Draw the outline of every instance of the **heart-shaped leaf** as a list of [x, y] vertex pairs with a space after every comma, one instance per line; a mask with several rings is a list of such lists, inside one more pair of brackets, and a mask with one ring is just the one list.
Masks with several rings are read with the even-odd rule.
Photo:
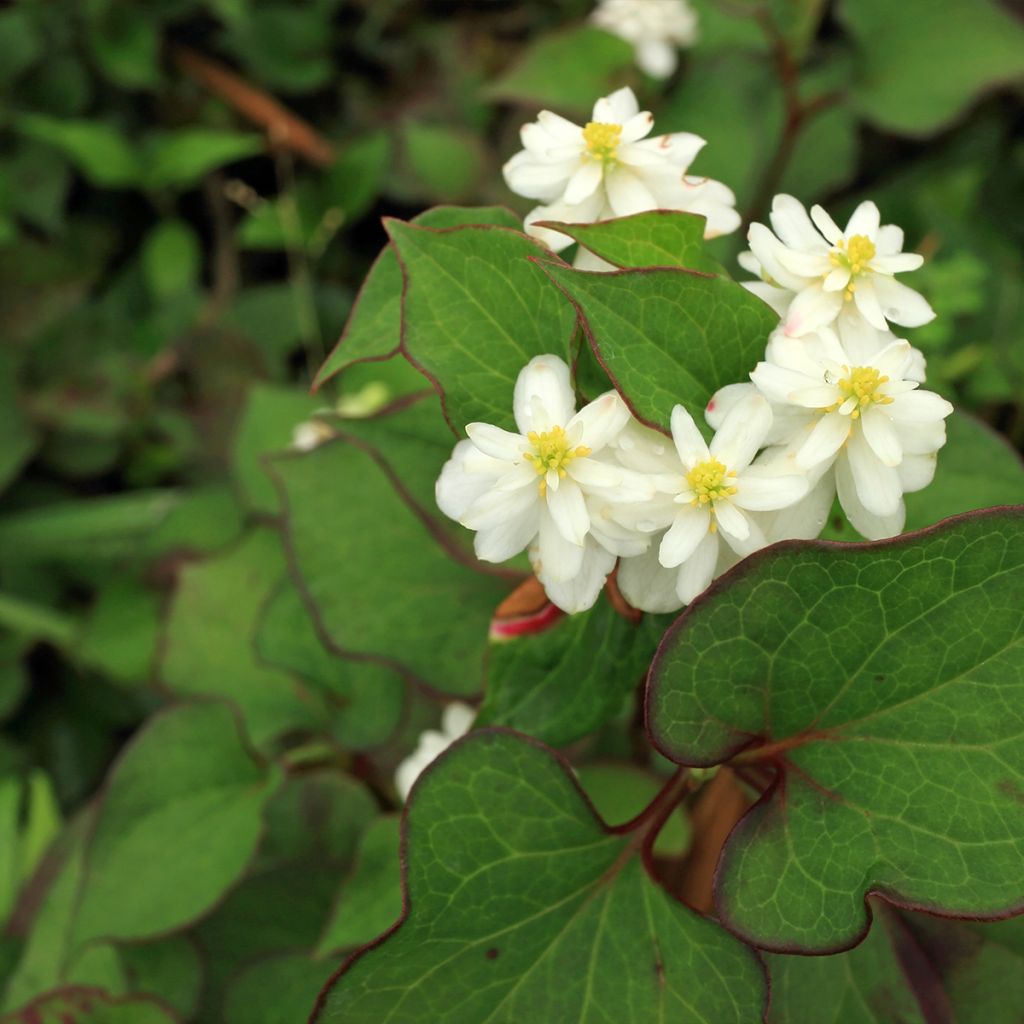
[[[317, 1024], [381, 1024], [387, 1020], [412, 1024], [486, 1024], [562, 1024], [566, 1021], [642, 1024], [668, 1019], [677, 1024], [749, 1024], [762, 1018], [766, 991], [761, 968], [752, 952], [713, 923], [688, 910], [647, 878], [638, 854], [670, 799], [655, 801], [653, 818], [632, 833], [609, 831], [595, 815], [563, 763], [534, 741], [501, 730], [484, 730], [456, 744], [427, 770], [413, 790], [405, 822], [404, 857], [407, 915], [393, 933], [349, 962], [320, 1000]], [[673, 781], [661, 796], [679, 796]]]
[[1020, 905], [1024, 874], [1024, 506], [968, 514], [917, 534], [881, 543], [837, 546], [821, 542], [780, 544], [745, 561], [692, 604], [669, 631], [651, 669], [647, 709], [650, 732], [661, 751], [683, 765], [753, 762], [753, 770], [774, 769], [776, 780], [731, 834], [719, 865], [715, 896], [721, 919], [735, 932], [767, 949], [822, 952], [851, 946], [867, 929], [866, 895], [876, 892], [895, 902], [949, 915], [999, 916]]

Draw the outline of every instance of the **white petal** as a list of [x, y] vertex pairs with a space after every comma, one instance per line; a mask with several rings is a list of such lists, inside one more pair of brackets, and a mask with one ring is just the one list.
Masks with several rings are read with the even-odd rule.
[[710, 455], [709, 449], [692, 417], [682, 405], [675, 405], [671, 417], [671, 432], [676, 449], [685, 467], [690, 468], [697, 462], [707, 460]]
[[623, 468], [595, 459], [583, 457], [574, 459], [567, 467], [568, 475], [585, 489], [596, 488], [610, 489], [619, 487], [623, 481], [625, 472]]
[[856, 283], [854, 293], [854, 302], [858, 310], [871, 325], [880, 330], [887, 330], [886, 318], [879, 301], [875, 288], [877, 282], [891, 279], [886, 278], [875, 275], [868, 276], [864, 275], [860, 277]]
[[621, 217], [648, 210], [656, 209], [659, 205], [657, 200], [638, 175], [620, 165], [605, 175], [605, 187], [609, 203], [616, 216]]
[[898, 468], [901, 485], [904, 493], [911, 493], [921, 490], [932, 482], [937, 466], [937, 453], [928, 455], [906, 454]]
[[859, 500], [866, 510], [876, 516], [887, 517], [891, 516], [898, 511], [902, 493], [896, 469], [882, 463], [869, 446], [860, 429], [854, 429], [845, 449]]
[[[769, 400], [778, 403], [789, 403], [793, 394], [805, 391], [814, 386], [814, 382], [809, 378], [793, 370], [788, 370], [769, 362], [760, 362], [750, 375], [752, 382]], [[818, 404], [812, 404], [807, 408], [820, 408]], [[731, 385], [727, 387], [743, 387], [743, 385]]]
[[934, 319], [936, 314], [927, 301], [917, 292], [892, 278], [876, 275], [875, 286], [878, 299], [886, 317], [894, 323], [908, 327], [916, 327], [927, 323]]
[[746, 540], [750, 536], [751, 528], [751, 522], [738, 507], [734, 506], [728, 499], [715, 501], [714, 510], [714, 515], [718, 527], [724, 534], [728, 534], [730, 538], [740, 541]]
[[469, 731], [476, 716], [475, 710], [467, 705], [460, 702], [453, 702], [447, 706], [442, 714], [441, 724], [444, 734], [453, 742], [463, 736]]
[[748, 242], [754, 256], [773, 283], [791, 291], [798, 292], [808, 284], [805, 278], [790, 271], [779, 261], [779, 254], [785, 248], [765, 225], [753, 222], [748, 229]]
[[[480, 454], [471, 441], [467, 439], [457, 443], [450, 458], [443, 467], [435, 486], [435, 496], [438, 506], [443, 513], [454, 520], [459, 521], [472, 504], [493, 486], [496, 477], [507, 472], [508, 464]], [[475, 452], [479, 460], [485, 460], [495, 468], [488, 471], [471, 471], [467, 465], [466, 457], [468, 451]]]
[[880, 226], [880, 215], [877, 205], [871, 201], [866, 201], [859, 204], [848, 222], [845, 234], [847, 238], [857, 235], [861, 235], [874, 240]]
[[592, 120], [604, 123], [610, 123], [625, 124], [639, 112], [637, 100], [631, 88], [623, 87], [612, 93], [608, 96], [598, 100], [594, 107]]
[[653, 126], [653, 115], [646, 110], [635, 115], [623, 124], [620, 136], [620, 146], [634, 143], [646, 137]]
[[493, 488], [482, 495], [469, 507], [460, 519], [461, 524], [472, 530], [490, 530], [510, 520], [527, 514], [530, 509], [540, 505], [539, 494], [535, 484], [530, 483], [516, 491], [503, 491]]
[[533, 568], [539, 577], [543, 574], [543, 582], [566, 582], [579, 574], [583, 562], [584, 546], [565, 541], [546, 505], [541, 508], [539, 519], [538, 544], [538, 558]]
[[724, 463], [729, 470], [739, 471], [749, 465], [757, 451], [762, 447], [772, 423], [771, 407], [763, 396], [755, 393], [746, 397], [735, 405], [726, 416], [721, 427], [715, 435], [710, 446], [710, 453]]
[[564, 580], [553, 580], [545, 573], [538, 574], [549, 598], [558, 607], [570, 614], [585, 611], [594, 605], [615, 563], [615, 556], [606, 551], [588, 537], [578, 571], [571, 578]]
[[582, 427], [580, 442], [596, 453], [615, 440], [629, 420], [630, 416], [628, 409], [616, 391], [608, 391], [589, 403], [573, 416], [566, 425], [567, 432], [571, 432], [576, 425]]
[[662, 538], [659, 550], [659, 561], [667, 568], [677, 567], [692, 555], [710, 527], [710, 515], [706, 506], [695, 507], [688, 505], [681, 508], [672, 524]]
[[849, 267], [840, 265], [829, 272], [823, 282], [823, 288], [826, 292], [843, 291], [849, 282], [851, 277], [851, 271]]
[[842, 237], [842, 233], [838, 226], [828, 213], [819, 205], [814, 205], [810, 211], [810, 217], [829, 243], [836, 244]]
[[604, 173], [602, 163], [596, 160], [587, 160], [572, 176], [567, 183], [563, 197], [563, 201], [569, 204], [578, 204], [591, 196], [601, 183]]
[[871, 262], [871, 267], [878, 272], [891, 275], [898, 273], [913, 271], [923, 265], [924, 257], [916, 253], [901, 253], [889, 256], [876, 256]]
[[820, 278], [830, 272], [831, 264], [826, 251], [807, 253], [781, 246], [777, 252], [778, 261], [790, 272], [804, 278], [811, 279]]
[[736, 482], [737, 492], [731, 500], [739, 508], [750, 511], [771, 511], [783, 508], [800, 500], [807, 494], [810, 488], [809, 478], [806, 473], [782, 473], [765, 466], [754, 465], [739, 475]]
[[860, 499], [847, 455], [844, 451], [835, 462], [835, 478], [838, 497], [844, 512], [856, 530], [869, 540], [878, 540], [898, 535], [902, 531], [905, 521], [905, 505], [900, 497], [895, 509], [887, 514], [881, 515], [868, 510]]
[[787, 312], [783, 326], [786, 334], [792, 337], [799, 337], [832, 323], [838, 315], [843, 303], [843, 294], [836, 292], [825, 292], [819, 283], [804, 288], [796, 295]]
[[524, 438], [520, 435], [486, 423], [478, 423], [467, 424], [466, 432], [471, 441], [480, 452], [493, 458], [512, 463], [520, 461], [527, 446]]
[[659, 544], [654, 542], [643, 554], [620, 560], [617, 581], [620, 591], [630, 605], [642, 611], [652, 613], [666, 613], [678, 610], [683, 605], [676, 592], [676, 581], [678, 574], [675, 570], [663, 568], [658, 559]]
[[569, 159], [552, 161], [537, 157], [533, 152], [523, 150], [513, 156], [503, 167], [502, 172], [506, 183], [513, 192], [524, 197], [547, 202], [557, 199], [562, 193], [567, 182], [577, 166], [578, 161]]
[[589, 516], [581, 489], [570, 477], [563, 478], [557, 490], [548, 489], [546, 497], [548, 509], [559, 531], [568, 543], [582, 545], [590, 525]]
[[804, 469], [809, 469], [831, 460], [850, 435], [852, 421], [838, 412], [825, 413], [818, 421], [796, 454], [797, 465]]
[[896, 225], [884, 225], [879, 228], [875, 241], [877, 253], [882, 256], [890, 256], [901, 252], [904, 244], [904, 231]]
[[871, 364], [878, 369], [879, 373], [889, 377], [892, 382], [900, 381], [903, 377], [904, 372], [910, 361], [911, 353], [911, 346], [904, 340], [896, 339], [876, 353], [871, 360]]
[[786, 507], [774, 512], [758, 514], [754, 516], [769, 543], [790, 539], [813, 539], [819, 536], [830, 514], [835, 496], [835, 479], [832, 470], [827, 469], [805, 497]]
[[719, 429], [732, 408], [755, 393], [755, 385], [751, 383], [739, 383], [724, 386], [715, 392], [705, 409], [705, 420], [714, 429]]
[[485, 529], [479, 529], [474, 538], [474, 551], [480, 560], [495, 563], [501, 563], [515, 556], [527, 548], [537, 536], [539, 507], [535, 502], [518, 515], [506, 515], [496, 524]]
[[953, 413], [953, 406], [939, 395], [928, 391], [917, 390], [897, 396], [892, 403], [885, 408], [892, 421], [923, 422], [941, 420]]
[[675, 70], [677, 63], [677, 50], [669, 43], [660, 39], [647, 39], [638, 45], [635, 52], [637, 64], [644, 72], [656, 79], [662, 80], [668, 78]]
[[679, 568], [676, 584], [677, 597], [684, 603], [689, 603], [707, 588], [713, 577], [718, 557], [719, 547], [718, 534], [708, 532], [691, 557]]
[[792, 249], [812, 251], [825, 251], [827, 247], [821, 236], [814, 226], [803, 204], [792, 196], [785, 194], [778, 194], [773, 199], [770, 219], [775, 232], [784, 243]]
[[569, 368], [563, 360], [554, 355], [541, 355], [533, 358], [519, 374], [515, 385], [513, 401], [513, 411], [518, 428], [524, 435], [537, 428], [534, 423], [534, 399], [538, 399], [546, 412], [551, 425], [565, 426], [573, 416], [575, 405], [575, 397], [570, 382]]
[[553, 112], [545, 110], [538, 114], [537, 122], [551, 138], [555, 142], [564, 145], [568, 145], [578, 140], [582, 143], [582, 127], [571, 121]]
[[890, 467], [898, 466], [903, 457], [902, 446], [890, 420], [886, 414], [875, 405], [863, 409], [860, 419], [865, 440], [882, 463]]

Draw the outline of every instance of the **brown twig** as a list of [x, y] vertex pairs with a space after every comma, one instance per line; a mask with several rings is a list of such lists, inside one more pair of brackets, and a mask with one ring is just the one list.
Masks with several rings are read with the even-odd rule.
[[248, 82], [235, 72], [190, 48], [178, 45], [171, 50], [172, 57], [179, 69], [218, 96], [249, 120], [265, 129], [271, 145], [284, 148], [320, 167], [330, 166], [335, 161], [335, 153], [329, 142], [309, 124], [290, 111], [276, 99]]

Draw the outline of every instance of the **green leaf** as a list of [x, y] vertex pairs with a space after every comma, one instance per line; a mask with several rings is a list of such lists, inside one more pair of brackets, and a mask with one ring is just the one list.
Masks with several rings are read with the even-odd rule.
[[488, 98], [517, 101], [529, 106], [550, 107], [574, 113], [589, 115], [597, 98], [608, 93], [621, 84], [624, 73], [631, 69], [634, 60], [632, 47], [621, 39], [595, 27], [580, 26], [534, 39], [518, 60], [485, 90]]
[[369, 133], [352, 139], [343, 147], [334, 163], [324, 174], [323, 185], [324, 196], [330, 204], [343, 211], [347, 221], [355, 221], [364, 215], [373, 204], [379, 192], [392, 156], [391, 136], [382, 130]]
[[[576, 770], [580, 785], [602, 819], [613, 828], [627, 824], [643, 811], [656, 797], [665, 780], [632, 764], [624, 763], [601, 762], [581, 766]], [[653, 847], [653, 853], [658, 856], [679, 857], [687, 851], [690, 838], [689, 820], [680, 809], [669, 818], [658, 834]]]
[[122, 0], [93, 0], [85, 5], [87, 38], [93, 54], [103, 73], [115, 84], [129, 89], [152, 88], [160, 83], [159, 51], [160, 47], [160, 23], [154, 12]]
[[907, 916], [907, 924], [939, 973], [957, 1024], [1019, 1024], [1021, 1009], [1024, 1005], [1024, 916], [988, 923], [938, 921], [924, 915]]
[[861, 112], [878, 127], [912, 136], [930, 135], [958, 117], [983, 91], [1024, 78], [1024, 28], [1013, 14], [990, 0], [945, 0], [940, 6], [927, 0], [909, 0], [895, 5], [879, 0], [845, 0], [838, 7], [839, 18], [855, 41], [859, 74], [855, 97]]
[[257, 655], [268, 665], [294, 673], [323, 691], [332, 707], [330, 730], [340, 744], [348, 750], [363, 750], [385, 743], [398, 730], [405, 702], [405, 686], [402, 677], [390, 667], [371, 662], [345, 659], [328, 649], [319, 636], [316, 625], [297, 588], [285, 579], [265, 606], [256, 637]]
[[167, 1008], [147, 995], [117, 997], [93, 987], [78, 987], [70, 986], [45, 995], [19, 1011], [0, 1018], [0, 1024], [175, 1024], [175, 1019]]
[[363, 450], [338, 439], [303, 455], [279, 457], [272, 462], [284, 498], [286, 539], [297, 580], [333, 649], [347, 655], [368, 656], [381, 663], [394, 665], [440, 691], [453, 694], [471, 694], [480, 688], [481, 663], [491, 615], [511, 587], [509, 579], [471, 568], [451, 557], [462, 553], [446, 548], [429, 523], [404, 501], [376, 461]]
[[402, 910], [401, 873], [399, 853], [399, 816], [386, 814], [373, 822], [363, 835], [352, 872], [343, 882], [332, 913], [317, 947], [318, 956], [325, 957], [364, 945], [382, 933], [398, 919]]
[[163, 603], [161, 594], [129, 578], [114, 578], [100, 590], [74, 650], [83, 663], [99, 669], [120, 685], [139, 686], [149, 683], [154, 669]]
[[182, 934], [147, 943], [122, 945], [119, 950], [131, 991], [149, 993], [161, 999], [170, 1006], [184, 1019], [192, 1019], [197, 1008], [203, 979], [203, 965], [196, 945]]
[[597, 273], [576, 271], [547, 262], [543, 268], [576, 305], [595, 354], [636, 417], [647, 424], [667, 430], [673, 406], [681, 403], [698, 423], [703, 421], [704, 408], [717, 388], [744, 379], [763, 354], [765, 341], [779, 319], [767, 305], [730, 279], [674, 269], [655, 269]]
[[95, 938], [144, 939], [178, 928], [207, 911], [242, 875], [259, 842], [264, 806], [277, 781], [245, 748], [234, 714], [222, 703], [178, 706], [151, 719], [143, 731], [128, 744], [112, 771], [89, 844], [84, 882], [73, 931], [78, 945]]
[[643, 677], [670, 617], [645, 616], [639, 624], [626, 620], [603, 595], [594, 607], [583, 613], [563, 617], [546, 630], [491, 645], [487, 659], [487, 690], [477, 724], [501, 725], [516, 729], [552, 745], [563, 746], [593, 732], [616, 715]]
[[998, 916], [1020, 902], [1019, 865], [1024, 842], [1024, 700], [1024, 508], [974, 513], [897, 540], [837, 548], [821, 542], [787, 544], [751, 557], [694, 603], [668, 632], [651, 670], [647, 706], [650, 733], [660, 751], [679, 763], [710, 766], [737, 757], [775, 769], [779, 779], [731, 833], [716, 874], [716, 901], [720, 917], [733, 931], [768, 949], [822, 952], [850, 946], [867, 928], [865, 897], [874, 891], [896, 902], [951, 915]]
[[292, 444], [294, 428], [311, 416], [314, 411], [324, 406], [324, 401], [298, 390], [265, 383], [255, 383], [248, 392], [244, 409], [238, 424], [232, 448], [232, 473], [246, 506], [252, 511], [273, 515], [278, 511], [278, 500], [274, 487], [264, 468], [263, 456], [286, 449]]
[[564, 224], [557, 222], [538, 222], [570, 236], [600, 257], [620, 268], [632, 268], [662, 266], [683, 268], [712, 274], [721, 273], [721, 267], [704, 252], [704, 232], [707, 219], [700, 215], [668, 210], [653, 210], [625, 217], [588, 224]]
[[197, 287], [202, 260], [200, 242], [194, 230], [181, 220], [165, 220], [160, 222], [146, 238], [141, 254], [142, 271], [151, 295], [157, 300], [166, 299]]
[[307, 692], [295, 677], [263, 664], [256, 658], [254, 638], [263, 607], [287, 568], [278, 534], [268, 529], [257, 529], [224, 556], [183, 569], [165, 627], [160, 678], [168, 688], [180, 695], [217, 697], [233, 701], [243, 713], [248, 731], [259, 747], [290, 730], [315, 727], [324, 723], [325, 713], [321, 699]]
[[170, 131], [154, 132], [146, 138], [143, 145], [144, 165], [143, 184], [145, 188], [154, 190], [166, 188], [185, 189], [196, 186], [207, 172], [264, 152], [264, 139], [258, 134], [195, 127]]
[[287, 1021], [297, 1022], [307, 1019], [310, 1009], [333, 970], [333, 966], [312, 960], [306, 953], [287, 953], [252, 965], [233, 981], [226, 993], [223, 1020], [224, 1024], [282, 1024]]
[[[388, 244], [381, 252], [367, 274], [341, 337], [318, 373], [314, 383], [317, 388], [345, 368], [361, 361], [385, 359], [397, 353], [401, 343], [401, 302], [403, 282], [401, 269], [393, 247]], [[466, 224], [489, 224], [515, 229], [521, 228], [521, 221], [504, 207], [463, 208], [442, 206], [426, 211], [413, 219], [412, 223], [428, 227], [446, 228]]]
[[45, 42], [33, 20], [25, 10], [20, 8], [8, 8], [0, 13], [0, 82], [5, 88], [36, 61], [45, 51]]
[[906, 1024], [927, 1024], [938, 1017], [924, 1015], [941, 983], [900, 918], [883, 903], [875, 901], [872, 905], [873, 920], [867, 936], [853, 949], [831, 956], [766, 955], [771, 981], [772, 998], [768, 1024], [820, 1024], [825, 1020], [841, 1024], [880, 1024], [890, 1021]]
[[389, 1018], [406, 1024], [487, 1021], [499, 1024], [612, 1020], [620, 1024], [648, 1024], [653, 1020], [747, 1024], [762, 1017], [766, 995], [765, 981], [753, 953], [713, 923], [689, 911], [646, 877], [635, 850], [645, 829], [626, 835], [609, 832], [593, 813], [564, 764], [537, 743], [502, 731], [483, 731], [455, 744], [419, 779], [405, 818], [404, 882], [408, 912], [400, 926], [385, 941], [350, 962], [322, 998], [317, 1023], [376, 1024]]
[[143, 166], [138, 154], [121, 133], [111, 126], [102, 122], [83, 119], [60, 119], [41, 114], [27, 113], [16, 116], [14, 123], [16, 130], [25, 136], [48, 144], [59, 150], [91, 183], [101, 188], [123, 188], [136, 184], [142, 174]]
[[552, 254], [521, 233], [493, 227], [469, 226], [438, 231], [395, 221], [387, 221], [388, 231], [401, 261], [406, 284], [403, 302], [403, 350], [437, 384], [449, 423], [458, 434], [467, 423], [481, 421], [504, 427], [512, 427], [512, 394], [519, 371], [535, 356], [551, 352], [568, 360], [574, 325], [573, 310], [529, 257]]

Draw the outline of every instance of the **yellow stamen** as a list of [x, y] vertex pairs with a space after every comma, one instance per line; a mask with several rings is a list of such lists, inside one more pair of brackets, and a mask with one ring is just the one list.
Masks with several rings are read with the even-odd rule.
[[[834, 267], [846, 266], [854, 277], [870, 269], [869, 264], [876, 254], [876, 247], [871, 239], [863, 235], [854, 235], [849, 240], [839, 239], [835, 247], [829, 254], [829, 263]], [[848, 288], [849, 293], [853, 291], [853, 285], [852, 280]], [[848, 294], [845, 298], [849, 299], [853, 296]]]
[[694, 507], [708, 504], [737, 493], [737, 487], [730, 483], [737, 477], [736, 471], [729, 471], [717, 458], [712, 457], [698, 464], [686, 474], [686, 481], [696, 496], [690, 501]]
[[567, 476], [566, 468], [573, 459], [585, 457], [591, 454], [591, 448], [581, 444], [571, 449], [564, 429], [560, 426], [556, 426], [545, 432], [532, 431], [527, 435], [534, 451], [524, 452], [524, 458], [532, 464], [540, 479], [538, 483], [539, 494], [545, 495], [547, 489], [546, 474], [551, 470], [555, 471], [561, 480]]
[[588, 122], [583, 131], [583, 136], [589, 154], [596, 159], [607, 162], [615, 159], [616, 154], [622, 130], [622, 125], [618, 124], [595, 122]]
[[894, 397], [879, 393], [878, 389], [890, 380], [873, 366], [852, 368], [848, 367], [843, 368], [845, 375], [835, 384], [843, 396], [825, 409], [829, 412], [836, 411], [851, 400], [855, 403], [849, 413], [852, 419], [857, 419], [864, 408], [872, 404], [884, 405], [893, 403]]

